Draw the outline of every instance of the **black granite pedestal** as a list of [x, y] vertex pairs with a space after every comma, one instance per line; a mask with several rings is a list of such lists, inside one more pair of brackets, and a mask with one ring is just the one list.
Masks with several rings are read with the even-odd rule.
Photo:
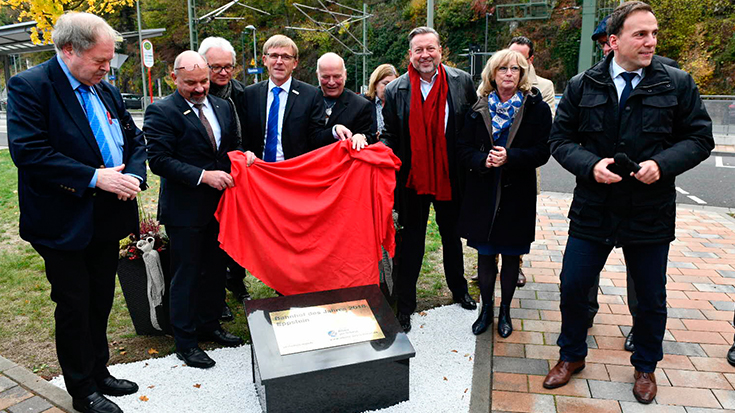
[[[262, 409], [265, 413], [300, 412], [331, 412], [349, 413], [384, 408], [409, 399], [409, 361], [416, 353], [395, 317], [378, 286], [365, 286], [344, 289], [249, 301], [245, 304], [252, 342], [253, 379], [256, 385]], [[269, 317], [270, 312], [353, 301], [363, 299], [367, 301], [385, 337], [381, 339], [285, 355], [281, 355]]]

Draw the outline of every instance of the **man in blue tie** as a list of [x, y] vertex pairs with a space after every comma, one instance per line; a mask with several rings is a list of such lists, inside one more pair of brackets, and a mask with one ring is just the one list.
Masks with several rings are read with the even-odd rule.
[[102, 19], [88, 13], [68, 13], [58, 19], [52, 35], [57, 54], [48, 61], [11, 78], [8, 85], [8, 132], [10, 153], [18, 169], [18, 191], [20, 210], [20, 236], [33, 246], [44, 259], [47, 277], [51, 285], [51, 298], [56, 304], [56, 347], [67, 390], [72, 397], [74, 409], [83, 412], [121, 412], [118, 406], [104, 396], [121, 396], [137, 392], [138, 386], [131, 381], [114, 379], [105, 366], [109, 358], [106, 328], [113, 301], [118, 256], [119, 240], [131, 233], [139, 233], [136, 194], [145, 187], [146, 169], [143, 136], [126, 110], [118, 90], [102, 79], [109, 71], [119, 34]]
[[635, 367], [633, 395], [642, 404], [652, 403], [657, 391], [654, 369], [663, 357], [662, 342], [666, 324], [666, 272], [669, 243], [674, 240], [676, 206], [675, 178], [707, 158], [714, 146], [711, 120], [704, 107], [693, 79], [684, 71], [665, 65], [655, 53], [658, 30], [657, 21], [649, 4], [637, 1], [622, 3], [612, 14], [606, 27], [611, 51], [604, 61], [571, 79], [559, 104], [549, 140], [553, 157], [566, 169], [577, 176], [577, 184], [569, 213], [570, 226], [561, 275], [561, 333], [557, 342], [560, 348], [560, 359], [542, 383], [546, 389], [564, 386], [573, 374], [585, 368], [588, 303], [588, 293], [612, 249], [621, 246], [638, 299], [638, 310], [634, 317], [635, 331], [631, 363]]
[[[336, 141], [332, 131], [324, 127], [325, 106], [321, 93], [317, 88], [293, 78], [292, 73], [298, 67], [299, 51], [292, 39], [283, 35], [274, 35], [266, 41], [263, 47], [263, 61], [269, 72], [269, 78], [246, 88], [244, 93], [237, 97], [234, 105], [244, 108], [246, 119], [242, 121], [243, 129], [242, 145], [245, 150], [252, 151], [257, 157], [269, 162], [280, 161], [298, 156]], [[351, 138], [352, 134], [341, 129], [337, 131], [338, 139]]]

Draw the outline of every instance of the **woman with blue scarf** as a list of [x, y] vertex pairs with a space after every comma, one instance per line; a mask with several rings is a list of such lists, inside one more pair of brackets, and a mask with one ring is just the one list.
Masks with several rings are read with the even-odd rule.
[[499, 253], [502, 257], [501, 274], [501, 300], [497, 327], [499, 335], [504, 338], [509, 336], [513, 329], [510, 314], [510, 306], [516, 286], [521, 255], [528, 253], [535, 238], [536, 198], [536, 168], [546, 163], [550, 155], [547, 140], [551, 126], [551, 112], [538, 90], [532, 87], [528, 76], [529, 66], [522, 54], [505, 49], [495, 53], [484, 68], [478, 92], [479, 99], [467, 115], [457, 146], [459, 161], [467, 172], [459, 226], [460, 235], [468, 240], [468, 245], [478, 250], [478, 274], [482, 303], [479, 317], [472, 327], [474, 334], [482, 334], [493, 322], [493, 291], [498, 271], [496, 258]]

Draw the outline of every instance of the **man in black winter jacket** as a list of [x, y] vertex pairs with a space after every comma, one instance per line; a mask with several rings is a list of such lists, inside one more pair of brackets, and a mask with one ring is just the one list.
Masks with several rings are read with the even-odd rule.
[[[714, 147], [711, 120], [704, 107], [693, 79], [685, 72], [665, 65], [654, 55], [658, 25], [650, 6], [641, 2], [634, 1], [621, 4], [613, 13], [608, 22], [609, 41], [613, 51], [605, 60], [571, 80], [559, 105], [549, 140], [552, 155], [563, 167], [576, 175], [577, 184], [569, 214], [570, 227], [561, 276], [561, 301], [562, 325], [559, 339], [560, 359], [542, 384], [548, 389], [566, 385], [572, 374], [583, 369], [586, 355], [587, 294], [596, 274], [601, 271], [610, 252], [615, 247], [622, 247], [639, 301], [635, 319], [634, 352], [630, 359], [635, 369], [634, 395], [640, 403], [650, 403], [656, 395], [655, 367], [663, 357], [662, 343], [666, 322], [666, 269], [669, 244], [675, 237], [675, 177], [705, 160]], [[637, 172], [614, 160], [623, 154], [641, 167]]]

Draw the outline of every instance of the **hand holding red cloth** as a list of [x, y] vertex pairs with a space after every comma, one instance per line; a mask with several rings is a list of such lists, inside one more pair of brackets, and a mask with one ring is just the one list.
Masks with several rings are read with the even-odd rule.
[[229, 152], [235, 186], [225, 191], [215, 215], [220, 224], [219, 240], [223, 249], [237, 262], [270, 287], [286, 295], [366, 285], [379, 283], [378, 263], [382, 257], [381, 244], [393, 257], [395, 248], [394, 227], [392, 212], [396, 170], [400, 168], [400, 161], [389, 148], [381, 143], [369, 146], [358, 152], [350, 147], [351, 141], [342, 141], [282, 162], [269, 163], [258, 160], [248, 168], [244, 152]]

